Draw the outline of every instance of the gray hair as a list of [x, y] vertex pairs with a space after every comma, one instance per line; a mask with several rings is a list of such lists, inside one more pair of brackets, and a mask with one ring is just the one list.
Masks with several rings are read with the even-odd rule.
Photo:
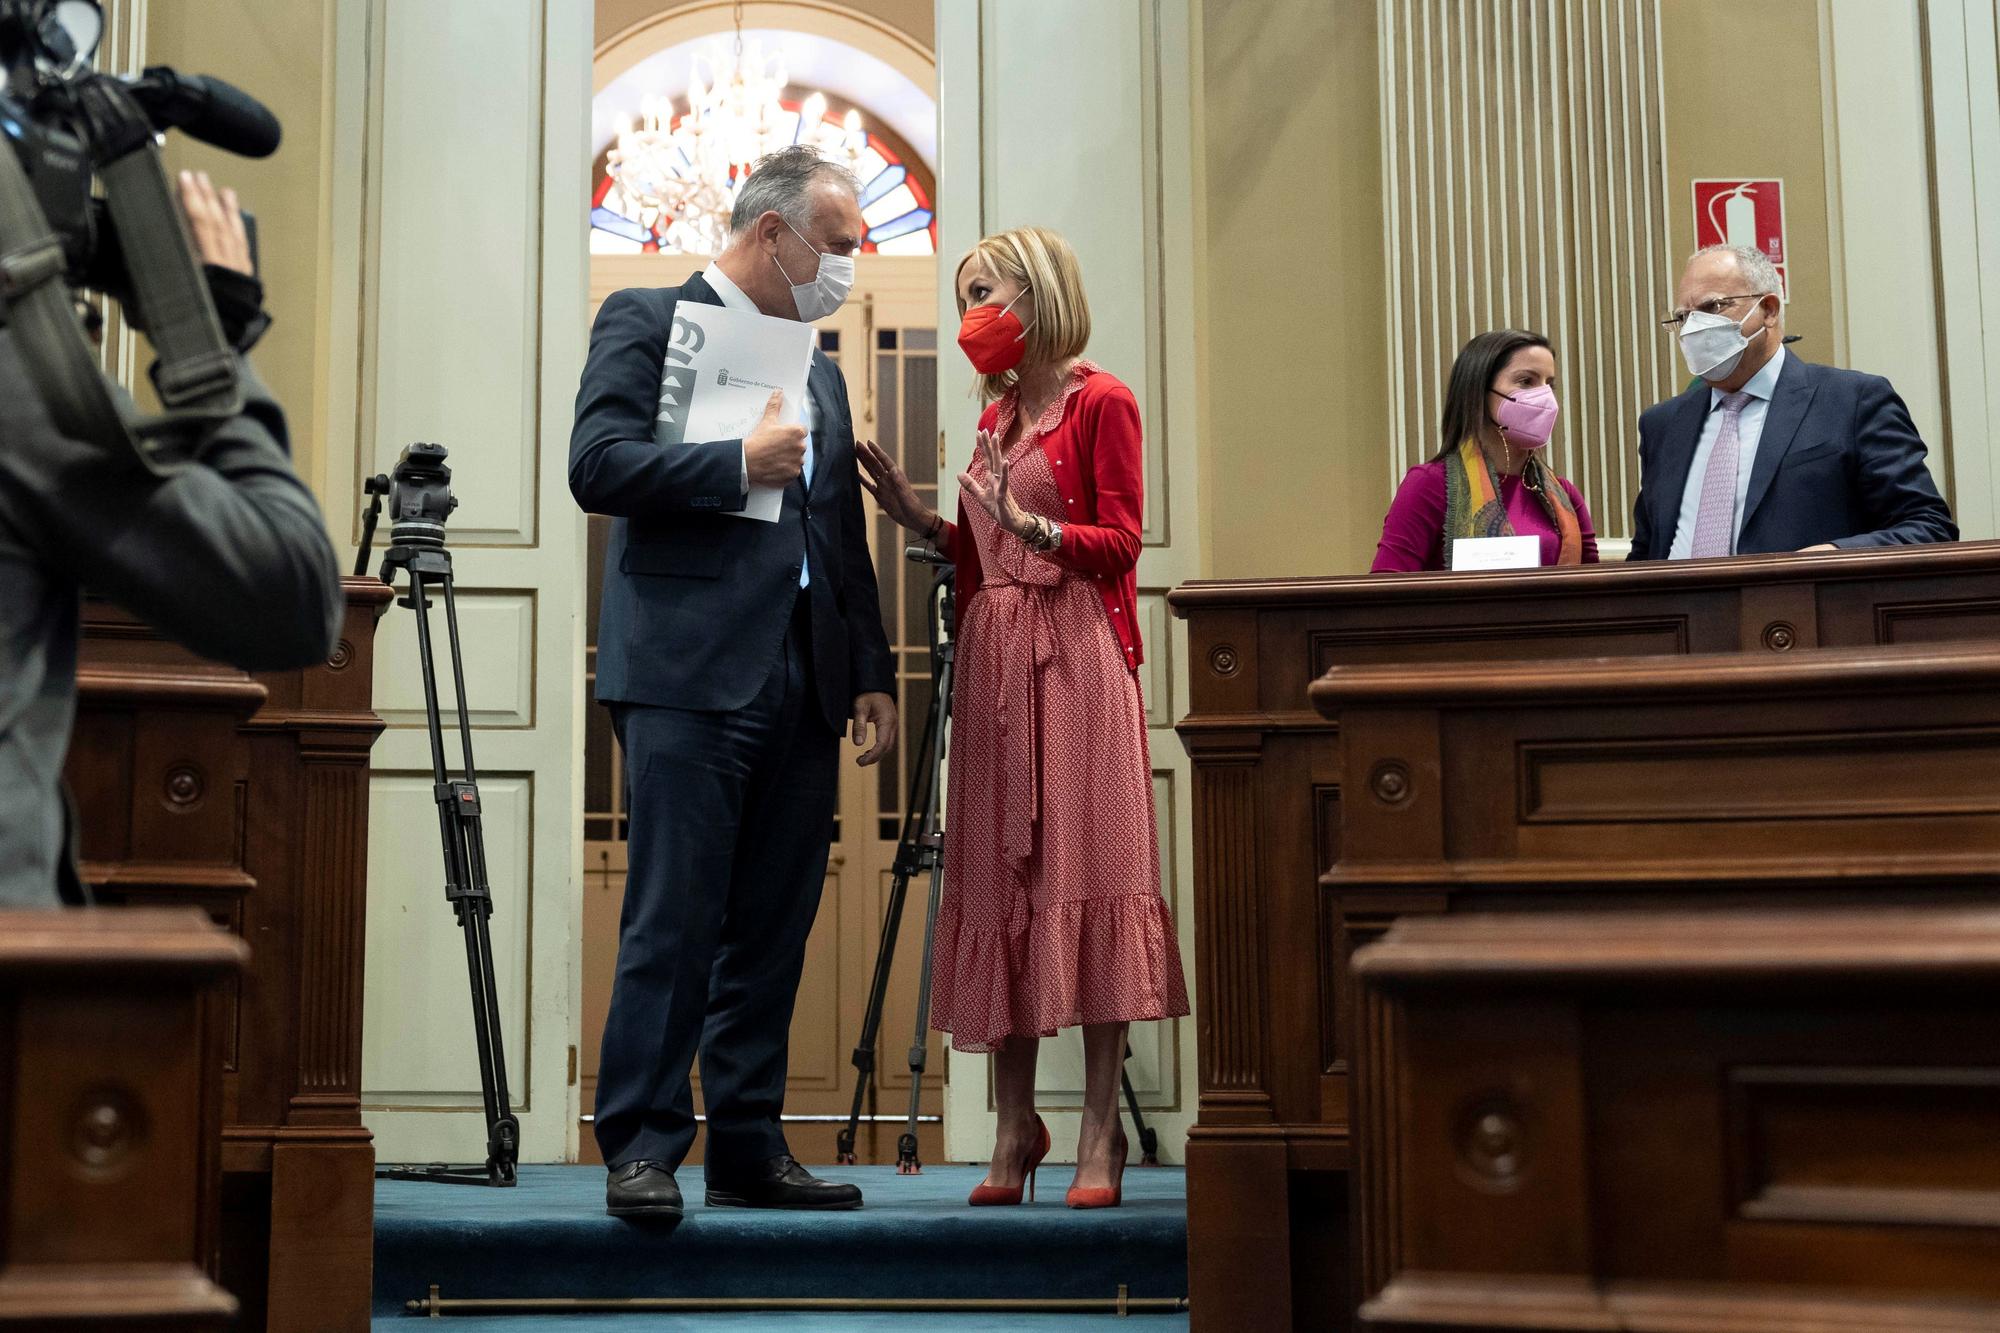
[[813, 185], [822, 180], [832, 180], [857, 197], [861, 187], [855, 175], [845, 167], [824, 157], [807, 145], [792, 145], [759, 159], [738, 191], [730, 217], [730, 235], [740, 235], [763, 213], [775, 210], [802, 234], [812, 222], [809, 198]]
[[1701, 248], [1690, 257], [1689, 263], [1709, 255], [1726, 254], [1734, 258], [1740, 271], [1753, 290], [1751, 294], [1783, 294], [1782, 281], [1775, 266], [1764, 252], [1754, 248], [1723, 244]]

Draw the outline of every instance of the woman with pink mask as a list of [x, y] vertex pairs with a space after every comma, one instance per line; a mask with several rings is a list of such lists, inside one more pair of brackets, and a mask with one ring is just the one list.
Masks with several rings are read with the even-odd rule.
[[1456, 539], [1525, 536], [1539, 537], [1541, 565], [1597, 563], [1598, 555], [1590, 514], [1576, 487], [1550, 470], [1541, 453], [1551, 438], [1558, 413], [1553, 353], [1542, 335], [1520, 330], [1496, 330], [1476, 336], [1460, 351], [1451, 374], [1442, 419], [1441, 449], [1429, 462], [1408, 470], [1388, 511], [1371, 572], [1409, 572], [1450, 568], [1452, 544]]

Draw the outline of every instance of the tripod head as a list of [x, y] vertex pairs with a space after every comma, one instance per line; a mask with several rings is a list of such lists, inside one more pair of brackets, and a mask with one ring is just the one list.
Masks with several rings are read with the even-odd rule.
[[386, 482], [379, 475], [368, 484], [372, 493], [380, 484], [389, 497], [392, 545], [442, 548], [444, 544], [444, 524], [459, 503], [450, 490], [451, 469], [444, 462], [449, 450], [439, 444], [418, 442], [406, 447]]
[[444, 462], [449, 450], [440, 444], [420, 442], [406, 446], [391, 472], [364, 479], [364, 493], [371, 498], [363, 516], [363, 533], [353, 573], [365, 576], [380, 515], [387, 497], [391, 523], [389, 547], [385, 553], [380, 579], [392, 584], [395, 569], [421, 569], [427, 572], [449, 572], [450, 558], [445, 546], [445, 523], [459, 502], [450, 492], [451, 469]]
[[954, 636], [956, 631], [955, 564], [927, 542], [908, 544], [905, 549], [905, 558], [915, 564], [933, 569], [932, 598], [939, 601], [938, 613], [933, 622], [930, 637], [933, 656], [949, 651], [949, 645], [940, 646], [940, 628], [945, 639]]

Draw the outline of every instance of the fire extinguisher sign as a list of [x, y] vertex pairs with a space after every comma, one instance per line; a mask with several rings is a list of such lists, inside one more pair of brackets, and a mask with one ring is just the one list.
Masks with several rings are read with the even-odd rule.
[[1778, 270], [1785, 300], [1789, 301], [1789, 279], [1786, 256], [1783, 186], [1781, 180], [1699, 179], [1692, 181], [1696, 249], [1720, 243], [1761, 250]]

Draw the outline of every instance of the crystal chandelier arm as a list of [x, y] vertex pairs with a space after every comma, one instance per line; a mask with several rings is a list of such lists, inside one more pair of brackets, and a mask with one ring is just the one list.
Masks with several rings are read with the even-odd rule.
[[631, 289], [613, 293], [603, 304], [593, 328], [587, 361], [581, 379], [569, 457], [569, 484], [576, 502], [587, 512], [624, 517], [641, 517], [676, 511], [726, 512], [743, 510], [747, 498], [743, 485], [743, 447], [741, 439], [662, 446], [653, 439], [672, 302], [655, 291]]

